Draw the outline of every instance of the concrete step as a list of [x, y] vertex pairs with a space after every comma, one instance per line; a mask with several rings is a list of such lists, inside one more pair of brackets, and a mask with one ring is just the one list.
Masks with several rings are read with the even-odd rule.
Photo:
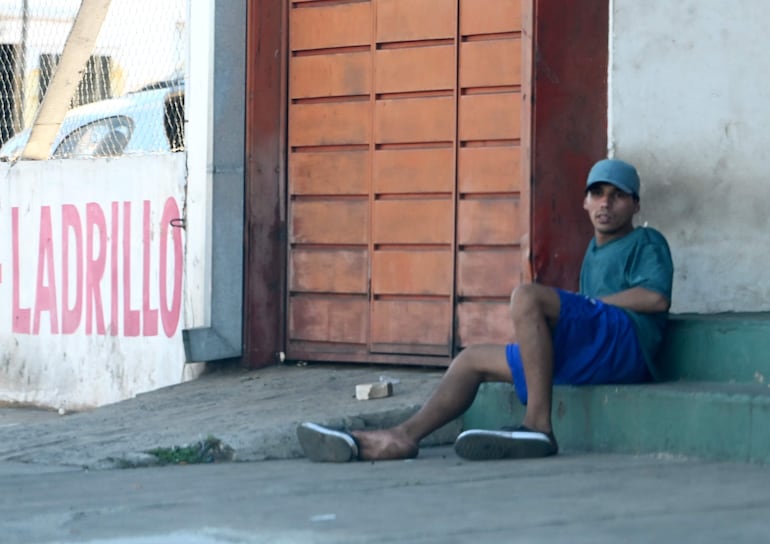
[[[554, 390], [554, 430], [562, 450], [625, 453], [659, 453], [713, 460], [764, 463], [770, 463], [770, 389], [766, 385], [699, 382], [672, 382], [629, 386], [557, 386]], [[495, 429], [522, 421], [524, 410], [510, 384], [483, 384], [474, 402], [463, 418], [463, 428]]]
[[723, 382], [730, 383], [752, 383], [760, 385], [770, 385], [770, 313], [732, 313], [704, 315], [684, 314], [671, 316], [663, 345], [658, 360], [659, 367], [663, 381], [678, 380]]

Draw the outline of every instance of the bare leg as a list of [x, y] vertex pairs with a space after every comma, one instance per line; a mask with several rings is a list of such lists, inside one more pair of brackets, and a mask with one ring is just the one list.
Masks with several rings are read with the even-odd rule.
[[552, 329], [558, 320], [560, 309], [560, 299], [557, 292], [552, 288], [534, 284], [522, 285], [514, 291], [511, 301], [511, 309], [528, 390], [528, 402], [523, 424], [531, 429], [546, 432], [552, 432], [551, 412], [552, 402], [553, 360]]
[[505, 345], [478, 345], [468, 347], [456, 357], [447, 370], [433, 394], [418, 412], [404, 422], [393, 428], [379, 431], [356, 431], [351, 433], [359, 442], [359, 455], [361, 459], [376, 460], [410, 458], [417, 455], [419, 441], [430, 433], [464, 413], [470, 406], [474, 399], [480, 384], [489, 381], [511, 382], [511, 375], [505, 353]]

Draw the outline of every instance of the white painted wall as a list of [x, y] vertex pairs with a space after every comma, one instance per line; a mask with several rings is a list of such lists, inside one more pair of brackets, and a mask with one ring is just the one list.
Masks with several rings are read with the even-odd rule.
[[673, 312], [770, 311], [770, 253], [766, 251], [770, 237], [770, 70], [766, 69], [770, 39], [766, 29], [770, 16], [770, 3], [753, 0], [644, 0], [611, 0], [609, 152], [636, 164], [643, 179], [641, 218], [665, 233], [672, 247], [675, 266]]
[[81, 409], [114, 402], [148, 391], [194, 378], [201, 370], [201, 365], [185, 365], [181, 329], [186, 328], [184, 304], [184, 230], [169, 226], [169, 219], [180, 216], [184, 206], [186, 175], [185, 153], [113, 159], [0, 163], [0, 254], [0, 328], [0, 402], [14, 402], [69, 409]]
[[212, 256], [213, 129], [214, 79], [214, 24], [215, 0], [199, 0], [187, 3], [190, 34], [196, 38], [189, 41], [186, 80], [185, 106], [187, 121], [185, 136], [188, 166], [187, 185], [186, 231], [188, 242], [186, 253], [185, 318], [189, 328], [208, 327], [211, 323], [211, 278]]

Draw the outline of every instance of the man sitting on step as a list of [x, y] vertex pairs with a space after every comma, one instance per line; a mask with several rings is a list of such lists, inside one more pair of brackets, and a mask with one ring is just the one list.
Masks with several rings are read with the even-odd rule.
[[598, 161], [589, 172], [583, 204], [595, 231], [586, 251], [580, 273], [580, 289], [578, 294], [537, 284], [524, 284], [514, 290], [510, 304], [517, 343], [506, 345], [477, 345], [466, 348], [453, 360], [430, 398], [419, 411], [398, 426], [383, 430], [344, 432], [305, 422], [297, 428], [298, 439], [306, 456], [313, 461], [387, 460], [417, 457], [420, 440], [468, 410], [482, 382], [513, 382], [517, 395], [527, 409], [520, 426], [498, 430], [468, 430], [460, 434], [455, 443], [456, 454], [470, 460], [541, 457], [557, 454], [558, 446], [552, 430], [552, 385], [557, 384], [625, 384], [646, 382], [653, 378], [652, 359], [660, 343], [670, 307], [673, 267], [668, 244], [660, 232], [648, 227], [633, 227], [633, 217], [639, 210], [639, 177], [634, 166], [615, 158]]

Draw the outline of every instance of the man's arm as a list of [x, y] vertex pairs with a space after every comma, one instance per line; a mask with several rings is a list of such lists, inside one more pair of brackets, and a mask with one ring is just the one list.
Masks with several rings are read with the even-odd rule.
[[635, 287], [617, 293], [600, 298], [603, 302], [633, 311], [641, 313], [656, 313], [668, 311], [670, 304], [669, 299], [662, 294], [658, 292], [641, 287]]

